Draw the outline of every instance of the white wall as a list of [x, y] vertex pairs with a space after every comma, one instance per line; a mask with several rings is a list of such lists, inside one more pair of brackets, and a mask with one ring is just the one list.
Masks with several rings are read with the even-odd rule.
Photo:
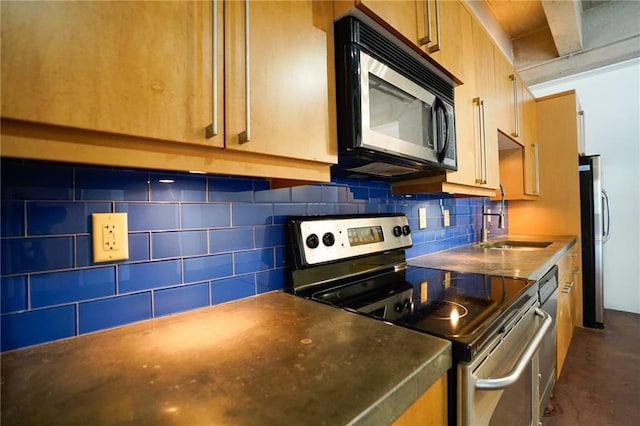
[[636, 313], [640, 312], [640, 58], [622, 63], [530, 87], [536, 97], [543, 96], [571, 89], [575, 89], [585, 114], [585, 154], [601, 154], [603, 167], [603, 186], [609, 194], [612, 218], [610, 239], [604, 246], [604, 302], [606, 308]]

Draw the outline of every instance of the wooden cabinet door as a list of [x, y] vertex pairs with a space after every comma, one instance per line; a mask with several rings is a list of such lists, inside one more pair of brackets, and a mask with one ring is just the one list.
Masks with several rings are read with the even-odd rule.
[[522, 100], [522, 108], [523, 112], [522, 125], [522, 141], [525, 147], [524, 155], [525, 163], [525, 194], [538, 196], [540, 193], [540, 174], [539, 149], [537, 131], [537, 105], [535, 100], [523, 83]]
[[439, 426], [447, 424], [448, 413], [447, 394], [447, 374], [442, 376], [410, 406], [405, 412], [392, 423], [392, 426], [404, 426], [427, 425]]
[[512, 65], [497, 47], [494, 47], [495, 71], [495, 106], [494, 108], [497, 127], [505, 134], [512, 138], [517, 138], [515, 134], [514, 102], [515, 98], [514, 91], [514, 83], [513, 79], [514, 73], [514, 69]]
[[[205, 130], [212, 122], [212, 11], [210, 2], [38, 2], [6, 1], [2, 5], [2, 116], [6, 118], [157, 139], [222, 147], [223, 128], [218, 131], [219, 137], [206, 138]], [[222, 71], [222, 50], [218, 48], [219, 66]], [[222, 115], [222, 97], [216, 111]], [[218, 85], [222, 84], [222, 73], [218, 72]]]
[[417, 45], [419, 44], [418, 27], [417, 21], [418, 17], [417, 12], [417, 4], [416, 0], [355, 0], [355, 5], [360, 8], [364, 8], [369, 10], [379, 17], [405, 37], [412, 43]]
[[497, 189], [500, 181], [499, 170], [498, 139], [497, 125], [495, 119], [496, 102], [494, 68], [494, 46], [491, 39], [478, 22], [474, 20], [472, 24], [472, 36], [474, 48], [474, 60], [476, 95], [483, 104], [480, 118], [481, 122], [477, 124], [482, 128], [483, 138], [480, 142], [477, 164], [478, 186]]
[[[249, 3], [249, 9], [245, 11], [245, 2], [230, 1], [225, 4], [225, 58], [226, 136], [225, 147], [229, 149], [330, 163], [337, 161], [335, 113], [335, 79], [333, 41], [333, 11], [331, 1], [255, 1]], [[249, 23], [247, 44], [246, 38], [245, 19]], [[251, 137], [246, 141], [247, 131]]]
[[470, 35], [463, 32], [471, 30], [471, 15], [459, 1], [427, 0], [417, 0], [418, 20], [418, 42], [424, 50], [428, 54], [441, 65], [461, 81], [465, 82], [474, 69], [465, 68], [464, 54], [472, 45], [466, 45], [465, 41]]

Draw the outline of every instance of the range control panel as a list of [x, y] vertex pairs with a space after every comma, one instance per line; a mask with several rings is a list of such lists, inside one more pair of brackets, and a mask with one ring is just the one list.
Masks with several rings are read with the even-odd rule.
[[350, 217], [340, 216], [299, 217], [292, 222], [296, 228], [297, 245], [301, 251], [304, 262], [308, 265], [342, 260], [347, 258], [366, 255], [395, 249], [411, 247], [412, 243], [411, 229], [405, 214], [395, 214], [393, 215], [362, 215]]

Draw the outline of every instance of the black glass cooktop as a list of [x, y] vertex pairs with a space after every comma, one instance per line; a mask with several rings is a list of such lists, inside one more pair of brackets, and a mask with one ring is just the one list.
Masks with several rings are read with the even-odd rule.
[[451, 340], [454, 344], [454, 356], [469, 361], [472, 356], [504, 323], [510, 317], [510, 313], [536, 294], [537, 290], [532, 282], [528, 280], [476, 274], [462, 273], [425, 268], [409, 267], [406, 272], [406, 280], [413, 285], [413, 298], [414, 308], [412, 312], [394, 321], [394, 323]]

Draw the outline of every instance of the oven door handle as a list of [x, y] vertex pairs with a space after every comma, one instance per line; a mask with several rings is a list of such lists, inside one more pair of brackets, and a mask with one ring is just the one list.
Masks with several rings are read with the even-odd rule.
[[478, 379], [475, 384], [475, 388], [483, 390], [497, 390], [506, 388], [516, 382], [527, 366], [545, 335], [547, 331], [552, 325], [552, 317], [546, 312], [539, 308], [535, 308], [535, 314], [543, 318], [543, 321], [540, 327], [533, 337], [513, 368], [507, 375], [497, 378], [492, 378]]

